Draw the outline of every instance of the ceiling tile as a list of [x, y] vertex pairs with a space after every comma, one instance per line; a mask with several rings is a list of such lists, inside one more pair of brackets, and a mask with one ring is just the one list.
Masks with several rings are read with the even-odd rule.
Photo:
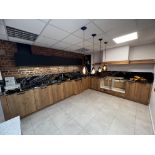
[[139, 31], [138, 33], [138, 37], [139, 35], [138, 41], [146, 41], [153, 40], [154, 39], [155, 41], [155, 27], [153, 26], [152, 28], [148, 29], [147, 28], [142, 30], [143, 31]]
[[6, 35], [5, 25], [4, 27], [4, 25], [0, 25], [0, 34], [2, 35]]
[[55, 26], [68, 32], [73, 32], [79, 29], [83, 26], [85, 26], [88, 22], [89, 24], [89, 20], [85, 19], [54, 19], [49, 23]]
[[[98, 28], [92, 23], [91, 23], [87, 25], [87, 29], [85, 31], [85, 39], [88, 39], [92, 37], [91, 35], [94, 33], [98, 35], [102, 34], [102, 31]], [[81, 29], [76, 32], [74, 33], [73, 34], [81, 38], [83, 38], [83, 32]]]
[[9, 41], [11, 41], [19, 43], [30, 44], [30, 45], [34, 43], [31, 41], [21, 39], [12, 37], [9, 37]]
[[73, 46], [69, 46], [69, 47], [64, 50], [67, 50], [74, 51], [80, 49], [81, 47], [77, 45], [71, 45]]
[[44, 36], [57, 40], [61, 40], [68, 36], [70, 34], [57, 28], [50, 25], [48, 25], [44, 30], [41, 35]]
[[49, 46], [51, 46], [57, 42], [59, 41], [51, 38], [48, 38], [43, 36], [39, 36], [35, 42], [38, 43], [43, 44]]
[[106, 33], [111, 39], [112, 41], [113, 38], [121, 36], [127, 34], [138, 31], [136, 24], [137, 23], [132, 23], [128, 24], [128, 26], [121, 26], [109, 31]]
[[7, 37], [7, 35], [1, 35], [0, 33], [0, 39], [4, 40], [8, 40]]
[[50, 20], [48, 19], [38, 19], [38, 20], [43, 22], [46, 23]]
[[65, 42], [70, 44], [74, 44], [78, 43], [82, 41], [83, 40], [75, 36], [71, 35], [69, 36], [63, 40]]
[[60, 42], [52, 46], [52, 48], [59, 49], [64, 49], [69, 47], [70, 46], [72, 45], [65, 43], [67, 42]]
[[22, 30], [36, 34], [40, 34], [40, 33], [44, 27], [45, 25], [46, 24], [38, 20], [32, 19], [5, 19], [5, 21], [6, 25], [12, 27]]
[[136, 19], [137, 25], [137, 26], [139, 30], [147, 28], [154, 26], [155, 26], [155, 19], [138, 19], [137, 21]]
[[93, 22], [105, 32], [118, 28], [123, 27], [129, 27], [130, 25], [135, 23], [135, 20], [131, 19], [98, 19]]

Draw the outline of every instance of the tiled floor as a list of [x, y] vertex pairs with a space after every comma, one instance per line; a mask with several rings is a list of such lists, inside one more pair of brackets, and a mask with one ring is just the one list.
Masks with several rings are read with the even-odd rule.
[[92, 90], [89, 89], [78, 95], [73, 96], [53, 105], [33, 114], [21, 120], [22, 129], [22, 133], [30, 135], [32, 134], [37, 135], [45, 135], [43, 134], [52, 135], [60, 135], [58, 134], [67, 135], [87, 135], [91, 134], [96, 135], [101, 134], [116, 135], [114, 134], [125, 135], [135, 135], [144, 134], [148, 135], [153, 134], [149, 111], [148, 106], [113, 96]]

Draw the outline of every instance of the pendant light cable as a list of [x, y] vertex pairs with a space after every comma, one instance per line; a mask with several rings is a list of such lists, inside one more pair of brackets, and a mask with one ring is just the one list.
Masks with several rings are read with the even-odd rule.
[[[104, 61], [106, 62], [106, 46], [108, 42], [104, 42], [105, 46], [105, 60]], [[105, 64], [104, 62], [103, 71], [107, 71], [107, 67], [106, 63]]]
[[83, 30], [83, 45], [82, 52], [84, 56], [84, 62], [82, 72], [84, 75], [87, 74], [87, 69], [85, 65], [85, 51], [84, 53], [85, 50], [84, 45], [85, 47], [84, 41], [85, 43], [85, 30], [88, 28], [84, 26], [80, 28], [82, 29], [80, 30]]
[[[101, 50], [101, 43], [103, 39], [101, 38], [99, 39], [100, 43], [100, 64], [101, 62], [102, 63]], [[98, 69], [98, 72], [102, 72], [101, 64], [100, 65]]]
[[95, 66], [94, 61], [95, 54], [94, 51], [94, 38], [96, 35], [97, 34], [92, 34], [93, 40], [93, 65], [92, 69], [91, 74], [95, 74], [95, 69], [94, 64]]

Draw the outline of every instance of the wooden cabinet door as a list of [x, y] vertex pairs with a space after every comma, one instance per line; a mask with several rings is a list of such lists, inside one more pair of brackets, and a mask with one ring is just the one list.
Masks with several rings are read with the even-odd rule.
[[30, 114], [36, 111], [37, 109], [35, 101], [34, 92], [33, 90], [28, 90], [30, 91], [26, 91], [25, 93], [21, 95], [21, 99], [24, 100], [25, 104], [25, 111], [26, 115]]
[[91, 80], [91, 88], [99, 91], [100, 89], [100, 79], [96, 77], [92, 77]]
[[127, 99], [137, 102], [142, 103], [148, 105], [146, 104], [150, 104], [149, 103], [151, 88], [151, 84], [147, 83], [131, 82], [126, 82], [126, 90], [125, 95]]
[[82, 84], [82, 80], [79, 80], [77, 81], [78, 93], [81, 93], [83, 90]]
[[57, 84], [56, 92], [57, 91], [56, 93], [57, 95], [57, 101], [63, 100], [65, 98], [64, 95], [64, 83], [59, 83], [61, 84]]
[[23, 117], [36, 111], [36, 108], [34, 95], [33, 90], [28, 90], [30, 91], [21, 92], [16, 94], [8, 95], [6, 97], [6, 101], [8, 105], [8, 107], [10, 114], [11, 118], [14, 117], [18, 116], [18, 115], [22, 117]]
[[74, 94], [78, 94], [82, 92], [83, 91], [82, 86], [82, 80], [74, 80], [72, 83], [73, 92]]
[[8, 95], [6, 96], [6, 100], [8, 104], [8, 107], [10, 112], [11, 118], [18, 116], [18, 115], [23, 116], [25, 115], [25, 105], [24, 107], [23, 102], [20, 102], [20, 97], [18, 95], [14, 94], [10, 95]]
[[0, 96], [1, 103], [4, 115], [6, 121], [7, 120], [11, 118], [12, 118], [12, 116], [7, 102], [6, 96]]
[[127, 99], [135, 101], [135, 83], [133, 82], [126, 82], [125, 87], [125, 98], [127, 98]]
[[73, 91], [75, 95], [78, 94], [78, 88], [77, 81], [75, 80], [73, 80]]
[[54, 84], [50, 86], [51, 89], [50, 94], [53, 98], [53, 103], [55, 103], [59, 100], [58, 97], [58, 93], [57, 89], [58, 85], [56, 84]]
[[73, 86], [73, 81], [71, 81], [73, 80], [69, 81], [69, 96], [70, 96], [74, 95]]
[[67, 81], [65, 82], [64, 83], [64, 98], [70, 97], [69, 96], [69, 82]]
[[64, 82], [64, 97], [66, 98], [73, 95], [74, 94], [73, 87], [73, 81], [68, 81]]
[[146, 104], [149, 104], [150, 95], [151, 89], [151, 84], [147, 83], [140, 83], [136, 82], [135, 85], [135, 101], [138, 102], [148, 105]]
[[89, 77], [87, 77], [87, 89], [90, 89], [91, 87], [91, 78]]
[[82, 80], [82, 89], [85, 90], [87, 89], [87, 81], [86, 77], [83, 77]]
[[34, 89], [35, 100], [37, 107], [37, 109], [42, 109], [42, 108], [47, 106], [53, 103], [53, 96], [52, 98], [51, 93], [50, 86], [46, 87], [38, 88]]

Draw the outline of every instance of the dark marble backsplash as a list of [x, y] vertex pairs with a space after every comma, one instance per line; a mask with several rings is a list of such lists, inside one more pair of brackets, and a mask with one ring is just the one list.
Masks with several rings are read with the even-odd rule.
[[[36, 87], [44, 86], [45, 85], [49, 85], [55, 83], [63, 82], [63, 81], [76, 79], [80, 79], [84, 76], [79, 72], [70, 72], [72, 73], [56, 74], [51, 74], [35, 76], [22, 78], [17, 78], [16, 81], [21, 84], [21, 89], [23, 90], [27, 90]], [[133, 78], [135, 76], [139, 76], [145, 78], [147, 83], [153, 83], [154, 79], [154, 74], [150, 72], [132, 72], [110, 71], [106, 71], [101, 73], [95, 73], [97, 74], [92, 76], [96, 76], [101, 77], [111, 76], [120, 77], [124, 77], [124, 79], [130, 80], [130, 78]], [[0, 85], [4, 88], [5, 82], [4, 84], [4, 80], [0, 82]], [[21, 90], [16, 90], [19, 91]]]
[[20, 83], [21, 85], [21, 89], [24, 90], [29, 89], [35, 87], [43, 86], [45, 85], [49, 85], [55, 83], [61, 82], [63, 81], [75, 79], [83, 77], [82, 76], [80, 72], [74, 72], [72, 73], [56, 74], [50, 74], [46, 75], [36, 76], [21, 78], [16, 79], [17, 83]]

